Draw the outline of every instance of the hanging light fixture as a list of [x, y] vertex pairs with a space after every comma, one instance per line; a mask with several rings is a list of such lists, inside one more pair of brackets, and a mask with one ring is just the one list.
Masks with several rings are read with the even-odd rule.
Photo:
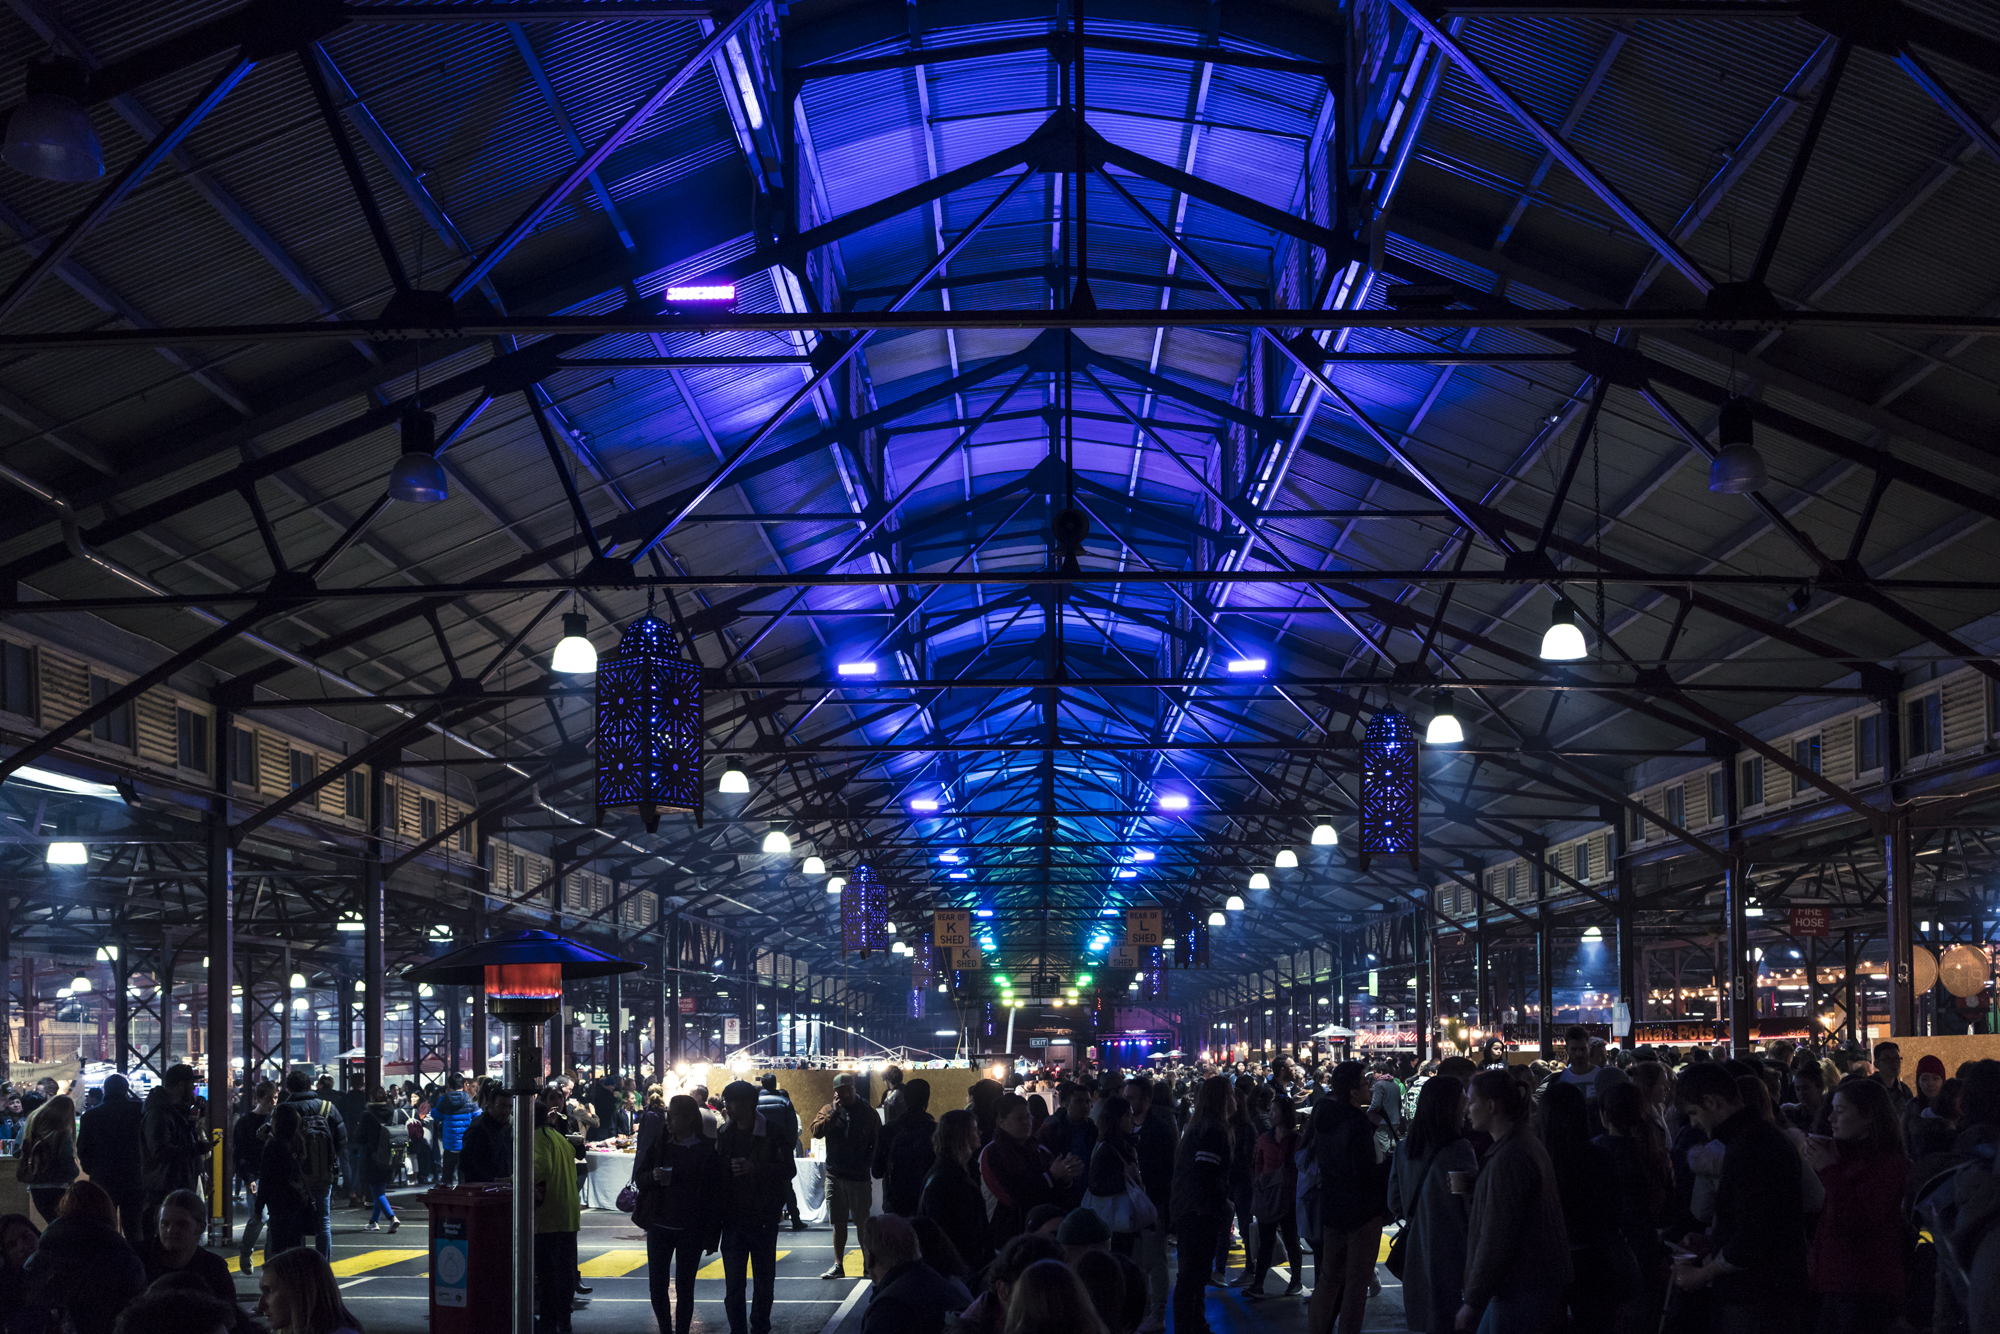
[[1231, 894], [1226, 901], [1225, 908], [1229, 911], [1241, 911], [1245, 909], [1245, 901], [1241, 895]]
[[401, 427], [402, 453], [390, 472], [387, 490], [389, 499], [410, 503], [435, 503], [448, 499], [448, 486], [441, 462], [435, 458], [435, 417], [427, 411], [414, 410], [402, 416]]
[[718, 792], [722, 794], [746, 794], [749, 790], [747, 778], [741, 770], [732, 766], [724, 771], [718, 783]]
[[1311, 845], [1316, 846], [1333, 846], [1338, 844], [1338, 838], [1336, 828], [1329, 823], [1321, 823], [1314, 828], [1311, 838]]
[[48, 844], [45, 856], [46, 864], [52, 866], [82, 866], [88, 863], [88, 854], [86, 846], [82, 842], [66, 841], [54, 841]]
[[308, 985], [307, 980], [303, 974], [295, 972], [290, 976], [289, 983], [290, 987], [295, 990], [305, 989]]
[[700, 825], [703, 733], [700, 668], [678, 656], [670, 629], [650, 613], [626, 628], [617, 647], [598, 664], [595, 745], [597, 761], [596, 823], [602, 826], [610, 809], [636, 809], [649, 833], [657, 830], [661, 810], [694, 812]]
[[93, 986], [90, 977], [80, 974], [73, 978], [71, 989], [73, 993], [79, 995], [92, 992]]
[[1262, 872], [1254, 872], [1249, 880], [1248, 887], [1253, 891], [1270, 889], [1270, 882], [1268, 876]]
[[88, 75], [78, 61], [57, 58], [28, 64], [25, 73], [25, 97], [9, 118], [0, 157], [10, 166], [32, 177], [53, 182], [74, 183], [100, 178], [104, 171], [101, 144], [90, 117], [80, 104], [86, 94]]
[[791, 850], [791, 842], [788, 835], [783, 830], [773, 829], [768, 832], [762, 841], [761, 852], [767, 855], [788, 855]]
[[1453, 699], [1449, 692], [1440, 692], [1436, 697], [1436, 709], [1427, 730], [1425, 741], [1431, 745], [1457, 745], [1464, 741], [1463, 729], [1456, 715]]
[[562, 616], [563, 634], [555, 648], [550, 661], [551, 671], [566, 674], [594, 674], [597, 669], [597, 652], [587, 636], [588, 618], [580, 612], [570, 612]]
[[817, 855], [807, 856], [801, 867], [802, 872], [807, 875], [822, 875], [826, 873], [826, 867], [824, 861]]
[[1297, 867], [1299, 863], [1297, 856], [1290, 848], [1285, 848], [1278, 851], [1274, 860], [1274, 866], [1279, 869], [1292, 869]]
[[1210, 912], [1207, 920], [1209, 926], [1213, 927], [1225, 925], [1227, 920], [1223, 913], [1219, 910]]
[[841, 894], [845, 888], [847, 882], [844, 877], [834, 876], [829, 878], [826, 887], [826, 892], [830, 894]]
[[1708, 487], [1713, 494], [1740, 494], [1758, 491], [1769, 485], [1769, 470], [1754, 444], [1754, 418], [1750, 401], [1740, 396], [1732, 396], [1722, 405], [1718, 422], [1719, 448], [1711, 464]]
[[1407, 854], [1412, 870], [1417, 869], [1419, 856], [1418, 789], [1418, 748], [1414, 726], [1406, 715], [1385, 710], [1371, 717], [1364, 733], [1361, 761], [1359, 869], [1366, 873], [1372, 855]]
[[1587, 647], [1583, 634], [1576, 625], [1574, 608], [1566, 597], [1558, 596], [1551, 613], [1551, 621], [1540, 646], [1540, 658], [1549, 661], [1571, 661], [1585, 658]]

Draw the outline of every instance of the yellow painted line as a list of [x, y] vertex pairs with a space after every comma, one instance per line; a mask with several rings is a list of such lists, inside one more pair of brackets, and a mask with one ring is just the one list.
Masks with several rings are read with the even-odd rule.
[[1381, 1238], [1378, 1253], [1378, 1263], [1385, 1262], [1389, 1255], [1393, 1239], [1391, 1235], [1385, 1233]]
[[331, 1265], [331, 1270], [337, 1277], [350, 1277], [426, 1255], [426, 1250], [417, 1248], [369, 1250], [335, 1261]]
[[[699, 1269], [696, 1276], [699, 1279], [720, 1279], [725, 1277], [723, 1262], [719, 1257]], [[781, 1249], [775, 1252], [775, 1259], [781, 1260], [792, 1252], [788, 1250]], [[858, 1256], [858, 1251], [850, 1251], [849, 1256]]]
[[846, 1251], [843, 1256], [843, 1272], [846, 1277], [853, 1278], [860, 1278], [866, 1276], [862, 1263], [861, 1251], [857, 1246]]
[[646, 1264], [648, 1257], [646, 1250], [621, 1249], [608, 1251], [579, 1264], [579, 1272], [586, 1277], [622, 1277]]
[[[242, 1267], [240, 1256], [233, 1256], [228, 1259], [230, 1273], [246, 1273], [250, 1271]], [[265, 1254], [261, 1249], [252, 1255], [252, 1266], [259, 1266], [264, 1262]]]

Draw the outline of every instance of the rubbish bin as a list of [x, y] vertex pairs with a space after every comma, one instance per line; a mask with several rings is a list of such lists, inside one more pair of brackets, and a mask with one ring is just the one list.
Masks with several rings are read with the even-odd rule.
[[504, 1183], [431, 1189], [422, 1198], [430, 1216], [429, 1327], [433, 1334], [476, 1334], [509, 1328], [512, 1282], [511, 1186]]

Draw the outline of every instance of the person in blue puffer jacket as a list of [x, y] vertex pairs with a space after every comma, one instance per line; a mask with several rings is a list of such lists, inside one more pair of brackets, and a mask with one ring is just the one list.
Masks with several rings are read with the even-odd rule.
[[447, 1187], [457, 1184], [457, 1175], [464, 1134], [477, 1112], [474, 1100], [467, 1091], [473, 1081], [460, 1079], [454, 1074], [450, 1087], [436, 1102], [432, 1110], [432, 1117], [439, 1127], [443, 1159], [437, 1184]]

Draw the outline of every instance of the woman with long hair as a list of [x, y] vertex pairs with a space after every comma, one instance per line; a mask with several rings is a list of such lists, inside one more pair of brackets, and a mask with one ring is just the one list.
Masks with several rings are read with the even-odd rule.
[[974, 1113], [963, 1108], [944, 1112], [933, 1131], [934, 1164], [923, 1185], [917, 1214], [936, 1222], [975, 1274], [984, 1268], [994, 1255], [981, 1187], [972, 1161], [979, 1151], [979, 1131]]
[[1404, 1225], [1403, 1295], [1407, 1328], [1426, 1334], [1447, 1334], [1463, 1302], [1463, 1283], [1467, 1252], [1468, 1196], [1452, 1192], [1452, 1173], [1475, 1173], [1478, 1155], [1463, 1134], [1465, 1086], [1452, 1075], [1434, 1075], [1423, 1084], [1406, 1137], [1398, 1144], [1391, 1165], [1388, 1202]]
[[[1486, 1334], [1540, 1334], [1560, 1316], [1564, 1293], [1574, 1276], [1554, 1166], [1541, 1142], [1527, 1126], [1530, 1102], [1527, 1089], [1506, 1071], [1482, 1070], [1473, 1077], [1468, 1105], [1470, 1124], [1493, 1138], [1494, 1144], [1474, 1183], [1467, 1233], [1468, 1256], [1462, 1304], [1454, 1328]], [[1463, 1176], [1452, 1178], [1455, 1189], [1463, 1185]]]
[[185, 1273], [199, 1280], [205, 1291], [235, 1307], [236, 1291], [234, 1280], [222, 1256], [200, 1245], [208, 1222], [208, 1211], [201, 1197], [193, 1191], [184, 1189], [169, 1193], [159, 1207], [157, 1235], [142, 1246], [141, 1255], [149, 1282], [168, 1274]]
[[265, 1140], [259, 1159], [258, 1192], [266, 1211], [267, 1229], [265, 1246], [267, 1257], [296, 1246], [319, 1233], [318, 1192], [309, 1190], [303, 1176], [305, 1153], [302, 1115], [297, 1104], [279, 1103], [264, 1129]]
[[1824, 1206], [1812, 1239], [1811, 1285], [1819, 1298], [1818, 1334], [1858, 1334], [1892, 1327], [1905, 1290], [1902, 1199], [1910, 1168], [1901, 1123], [1886, 1089], [1871, 1079], [1849, 1079], [1835, 1089], [1829, 1114], [1830, 1139], [1814, 1138], [1807, 1145], [1804, 1158], [1825, 1186]]
[[326, 1260], [310, 1247], [297, 1247], [270, 1256], [260, 1273], [258, 1313], [268, 1320], [272, 1334], [361, 1334], [362, 1324], [343, 1304], [337, 1279]]
[[637, 1117], [634, 1130], [636, 1155], [643, 1155], [660, 1132], [665, 1129], [667, 1120], [667, 1101], [661, 1086], [653, 1085], [648, 1089], [643, 1109]]
[[1613, 1323], [1619, 1334], [1639, 1334], [1657, 1324], [1668, 1277], [1667, 1255], [1659, 1234], [1674, 1203], [1674, 1178], [1665, 1143], [1642, 1088], [1636, 1084], [1612, 1084], [1599, 1095], [1599, 1110], [1605, 1133], [1593, 1142], [1609, 1153], [1615, 1171], [1620, 1209], [1619, 1232], [1635, 1257], [1638, 1289], [1620, 1301]]
[[1618, 1304], [1638, 1292], [1638, 1262], [1620, 1230], [1622, 1215], [1620, 1184], [1611, 1152], [1592, 1141], [1588, 1103], [1581, 1086], [1556, 1081], [1545, 1090], [1541, 1110], [1541, 1138], [1553, 1168], [1570, 1247], [1574, 1277], [1566, 1293], [1571, 1328], [1581, 1331], [1610, 1331]]
[[141, 1259], [119, 1231], [116, 1206], [104, 1189], [91, 1181], [79, 1180], [64, 1193], [55, 1221], [48, 1226], [27, 1266], [30, 1302], [56, 1313], [66, 1334], [111, 1334], [119, 1310], [146, 1287], [147, 1276]]
[[1107, 1334], [1087, 1291], [1072, 1269], [1058, 1260], [1041, 1260], [1027, 1267], [1013, 1286], [1003, 1334]]
[[1296, 1210], [1297, 1165], [1295, 1158], [1299, 1145], [1295, 1106], [1289, 1097], [1277, 1096], [1271, 1101], [1270, 1126], [1255, 1139], [1253, 1173], [1253, 1208], [1257, 1231], [1255, 1256], [1245, 1294], [1247, 1300], [1264, 1300], [1264, 1287], [1280, 1236], [1292, 1274], [1283, 1295], [1296, 1296], [1302, 1291], [1304, 1254], [1297, 1231]]
[[1233, 1153], [1229, 1124], [1234, 1110], [1234, 1094], [1227, 1076], [1215, 1075], [1201, 1083], [1193, 1111], [1178, 1144], [1170, 1197], [1173, 1210], [1173, 1226], [1178, 1238], [1178, 1267], [1171, 1296], [1176, 1334], [1207, 1334], [1204, 1291], [1220, 1238], [1230, 1218], [1229, 1168]]
[[1141, 1183], [1136, 1147], [1133, 1109], [1128, 1099], [1114, 1094], [1099, 1100], [1092, 1114], [1097, 1131], [1097, 1141], [1091, 1156], [1082, 1204], [1103, 1218], [1112, 1231], [1112, 1246], [1114, 1253], [1132, 1255], [1144, 1218], [1134, 1218], [1133, 1197], [1128, 1188]]
[[646, 1233], [649, 1295], [659, 1330], [688, 1334], [692, 1323], [696, 1274], [704, 1252], [714, 1246], [719, 1235], [719, 1216], [715, 1205], [729, 1184], [723, 1162], [702, 1134], [701, 1110], [690, 1096], [676, 1095], [668, 1103], [665, 1130], [651, 1139], [646, 1150], [635, 1159], [633, 1177], [639, 1196], [632, 1218]]
[[77, 1117], [74, 1101], [68, 1096], [59, 1094], [41, 1105], [28, 1118], [17, 1146], [17, 1180], [28, 1187], [32, 1205], [45, 1221], [53, 1221], [65, 1190], [79, 1175], [75, 1149]]

